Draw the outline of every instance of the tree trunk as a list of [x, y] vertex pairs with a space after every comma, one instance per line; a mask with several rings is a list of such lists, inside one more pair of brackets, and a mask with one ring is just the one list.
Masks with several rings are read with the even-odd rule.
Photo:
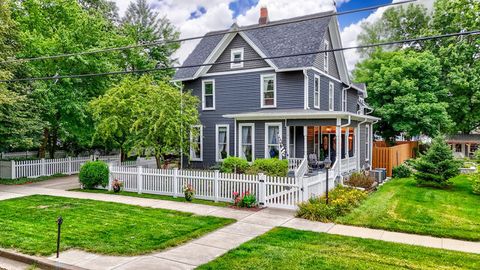
[[155, 155], [156, 162], [157, 168], [157, 169], [161, 169], [162, 167], [163, 156], [161, 155]]
[[45, 158], [46, 151], [48, 143], [49, 137], [49, 132], [48, 128], [44, 128], [43, 135], [42, 144], [40, 145], [39, 152], [39, 158]]
[[55, 158], [55, 156], [54, 155], [57, 149], [58, 131], [59, 130], [55, 128], [54, 130], [53, 128], [50, 138], [50, 145], [49, 150], [50, 158]]

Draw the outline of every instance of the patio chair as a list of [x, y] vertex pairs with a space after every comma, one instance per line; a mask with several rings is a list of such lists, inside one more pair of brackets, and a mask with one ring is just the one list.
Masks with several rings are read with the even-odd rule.
[[309, 168], [313, 170], [314, 169], [320, 169], [321, 163], [322, 162], [319, 162], [316, 154], [312, 153], [308, 155], [308, 164]]

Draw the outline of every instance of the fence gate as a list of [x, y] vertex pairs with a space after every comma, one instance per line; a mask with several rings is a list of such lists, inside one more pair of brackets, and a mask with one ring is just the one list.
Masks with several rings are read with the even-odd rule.
[[286, 209], [296, 209], [297, 204], [302, 201], [302, 193], [300, 185], [298, 178], [292, 177], [275, 177], [265, 176], [265, 206]]

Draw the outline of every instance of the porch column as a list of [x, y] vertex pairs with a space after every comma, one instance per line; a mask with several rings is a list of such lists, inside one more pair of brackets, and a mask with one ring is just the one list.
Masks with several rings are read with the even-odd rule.
[[308, 127], [306, 126], [304, 126], [304, 158], [307, 158], [308, 156], [307, 150], [308, 144], [307, 146], [308, 137], [307, 139], [308, 135]]
[[355, 146], [356, 165], [356, 170], [359, 171], [360, 169], [360, 133], [360, 125], [357, 125], [357, 127], [355, 130], [356, 133], [355, 138], [356, 141]]
[[350, 158], [349, 155], [349, 127], [346, 127], [345, 138], [344, 146], [345, 148], [345, 159], [347, 163], [347, 171], [349, 171], [350, 170], [349, 165], [350, 165], [349, 158]]
[[341, 170], [342, 163], [341, 152], [342, 141], [341, 138], [341, 119], [339, 118], [337, 118], [336, 133], [336, 162], [338, 162], [337, 167], [337, 173], [340, 174]]
[[287, 159], [291, 158], [290, 149], [290, 130], [289, 126], [286, 125], [286, 121], [285, 119], [286, 136], [286, 142], [284, 142], [284, 147], [286, 147], [285, 152], [286, 150], [286, 157]]

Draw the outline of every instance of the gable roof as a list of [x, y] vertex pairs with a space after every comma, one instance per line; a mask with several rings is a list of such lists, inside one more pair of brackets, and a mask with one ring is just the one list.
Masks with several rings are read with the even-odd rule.
[[[233, 29], [238, 29], [240, 34], [253, 43], [253, 47], [258, 51], [261, 56], [271, 57], [285, 55], [307, 53], [317, 51], [323, 48], [324, 37], [331, 22], [333, 17], [316, 18], [299, 22], [284, 24], [289, 21], [317, 17], [334, 13], [334, 11], [320, 13], [278, 21], [270, 22], [267, 27], [254, 28], [256, 25], [241, 27], [233, 26]], [[237, 33], [227, 30], [207, 33], [184, 62], [183, 66], [199, 65], [211, 62], [214, 51], [221, 49], [222, 42], [227, 42], [232, 39]], [[295, 56], [280, 58], [270, 59], [269, 63], [277, 70], [313, 67], [316, 55], [311, 53], [311, 55]], [[196, 78], [199, 74], [199, 70], [203, 67], [178, 68], [173, 80], [187, 80]], [[213, 36], [211, 34], [221, 34]], [[279, 23], [283, 24], [274, 25]]]

